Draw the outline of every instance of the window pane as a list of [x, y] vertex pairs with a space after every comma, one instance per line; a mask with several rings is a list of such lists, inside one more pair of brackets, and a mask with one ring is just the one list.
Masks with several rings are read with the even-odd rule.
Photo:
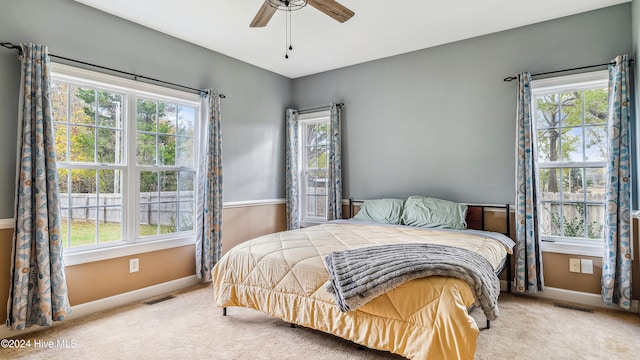
[[99, 163], [114, 164], [120, 164], [122, 161], [122, 131], [118, 130], [102, 129], [98, 129], [98, 140], [97, 149], [98, 161]]
[[70, 114], [70, 122], [74, 124], [95, 125], [95, 114], [96, 106], [95, 91], [92, 89], [87, 89], [70, 85], [70, 92], [72, 95], [69, 100]]
[[583, 172], [584, 172], [582, 168], [569, 168], [565, 169], [562, 169], [563, 179], [563, 189], [562, 200], [572, 202], [579, 201], [583, 202], [584, 200]]
[[103, 205], [118, 205], [122, 204], [121, 186], [122, 180], [122, 170], [99, 170], [99, 188], [101, 199], [104, 199]]
[[585, 207], [584, 203], [576, 204], [568, 204], [564, 203], [562, 209], [563, 207], [563, 219], [564, 237], [570, 237], [574, 238], [576, 237], [581, 238], [585, 238], [585, 228], [584, 223], [585, 211]]
[[582, 126], [582, 96], [581, 92], [568, 91], [559, 94], [560, 115], [560, 127], [578, 126]]
[[62, 168], [58, 168], [58, 185], [61, 198], [60, 199], [60, 203], [62, 207], [66, 207], [66, 203], [62, 197], [64, 193], [65, 195], [63, 196], [68, 196], [68, 176], [69, 172], [68, 169]]
[[195, 214], [195, 201], [186, 202], [182, 201], [179, 204], [180, 213], [179, 211], [179, 222], [178, 231], [189, 231], [194, 229], [195, 218], [194, 214]]
[[183, 196], [188, 196], [182, 194], [189, 192], [193, 193], [195, 189], [195, 171], [181, 171], [179, 174], [179, 189], [181, 193], [180, 198], [184, 201]]
[[576, 128], [562, 129], [561, 144], [561, 152], [563, 161], [579, 162], [583, 161], [583, 141], [582, 127]]
[[158, 115], [159, 119], [158, 124], [158, 133], [165, 134], [170, 134], [174, 135], [178, 133], [176, 128], [177, 124], [177, 106], [173, 104], [167, 104], [159, 103], [159, 111]]
[[121, 220], [122, 208], [118, 206], [119, 207], [98, 207], [98, 239], [99, 243], [118, 241], [122, 240], [122, 231]]
[[591, 126], [585, 128], [585, 146], [586, 144], [585, 160], [594, 161], [607, 161], [607, 130], [606, 126]]
[[176, 137], [169, 135], [158, 135], [158, 165], [175, 165], [176, 143]]
[[561, 226], [560, 205], [557, 203], [548, 203], [544, 202], [546, 203], [541, 203], [540, 220], [540, 227], [542, 235], [551, 236], [560, 236]]
[[188, 136], [195, 136], [195, 109], [191, 107], [187, 107], [179, 106], [178, 109], [178, 134]]
[[153, 219], [157, 219], [157, 209], [155, 214], [152, 210], [152, 204], [148, 202], [149, 198], [149, 194], [144, 194], [146, 195], [141, 195], [141, 199], [139, 211], [140, 220], [139, 227], [139, 236], [146, 236], [157, 235], [158, 232], [157, 227], [157, 222]]
[[316, 134], [317, 130], [317, 125], [315, 124], [305, 124], [304, 135], [305, 133], [305, 145], [310, 146], [314, 146], [317, 142], [317, 138]]
[[178, 173], [175, 171], [167, 171], [165, 172], [160, 172], [160, 189], [161, 193], [168, 192], [173, 192], [173, 194], [167, 194], [167, 196], [173, 196], [173, 200], [162, 199], [161, 201], [175, 201], [175, 191], [177, 191], [177, 177]]
[[195, 140], [194, 138], [179, 136], [177, 139], [177, 156], [176, 165], [181, 166], [186, 166], [190, 167], [194, 166]]
[[315, 216], [319, 218], [325, 218], [326, 216], [326, 207], [327, 197], [323, 195], [324, 196], [317, 196], [316, 199], [316, 214]]
[[585, 124], [606, 124], [608, 113], [608, 93], [606, 89], [596, 89], [592, 90], [588, 90], [584, 92], [585, 102]]
[[560, 201], [560, 187], [559, 189], [561, 169], [559, 168], [550, 168], [548, 169], [541, 169], [539, 172], [540, 194], [540, 200], [551, 200]]
[[316, 197], [314, 196], [306, 196], [306, 205], [307, 203], [306, 210], [306, 217], [309, 218], [313, 218], [317, 217], [316, 210]]
[[79, 219], [88, 217], [81, 215], [87, 213], [89, 209], [88, 208], [72, 209], [72, 220], [70, 232], [70, 247], [76, 247], [96, 244], [97, 235], [96, 230], [96, 220], [81, 220]]
[[308, 169], [314, 169], [318, 168], [318, 161], [317, 156], [316, 147], [311, 147], [311, 146], [306, 148], [306, 160], [307, 158], [306, 167]]
[[587, 201], [596, 201], [604, 203], [605, 199], [605, 187], [606, 183], [605, 170], [604, 168], [586, 168]]
[[148, 192], [152, 192], [156, 193], [159, 189], [158, 184], [158, 171], [140, 171], [140, 193]]
[[147, 133], [140, 133], [140, 131], [137, 135], [137, 163], [141, 165], [156, 165], [156, 135]]
[[177, 230], [177, 202], [164, 202], [159, 204], [160, 214], [160, 234], [175, 233]]
[[97, 118], [97, 122], [98, 126], [101, 126], [115, 128], [122, 128], [122, 107], [123, 99], [122, 95], [109, 93], [101, 90], [98, 94], [98, 105], [99, 103]]
[[537, 149], [538, 161], [546, 162], [549, 161], [555, 161], [559, 160], [560, 144], [560, 140], [559, 131], [556, 129], [550, 129], [546, 130], [537, 132]]
[[91, 163], [95, 162], [95, 128], [83, 126], [70, 126], [70, 162], [86, 162]]
[[55, 124], [54, 126], [56, 147], [56, 157], [57, 161], [62, 162], [68, 162], [67, 145], [67, 135], [68, 137], [67, 125], [63, 124]]
[[137, 130], [142, 131], [152, 132], [156, 132], [157, 114], [157, 103], [154, 101], [143, 99], [138, 99], [137, 104]]
[[310, 194], [311, 195], [316, 193], [316, 187], [317, 181], [315, 172], [308, 171], [307, 173], [306, 171], [306, 194]]
[[[159, 203], [147, 203], [143, 204], [141, 201], [140, 214], [140, 220], [139, 233], [141, 237], [158, 235], [159, 233], [158, 227], [159, 211]], [[157, 199], [157, 196], [151, 195], [149, 199]]]
[[587, 232], [587, 237], [591, 239], [604, 239], [604, 227], [605, 209], [604, 205], [587, 205], [587, 219], [588, 223]]
[[[72, 193], [85, 194], [96, 194], [96, 171], [87, 169], [75, 169], [71, 171], [71, 179]], [[86, 203], [82, 203], [79, 205], [86, 205]]]
[[322, 123], [318, 124], [316, 129], [317, 133], [317, 139], [316, 143], [319, 145], [329, 145], [328, 131], [328, 127], [329, 125], [327, 121], [326, 123]]
[[559, 127], [560, 123], [559, 118], [560, 118], [558, 102], [558, 94], [552, 94], [550, 95], [540, 96], [536, 96], [535, 100], [537, 109], [536, 116], [536, 128], [541, 130], [542, 129], [546, 129], [555, 128]]
[[54, 122], [58, 122], [65, 123], [68, 121], [68, 90], [69, 88], [67, 84], [57, 82], [53, 81], [51, 84], [51, 103], [53, 110], [53, 116]]

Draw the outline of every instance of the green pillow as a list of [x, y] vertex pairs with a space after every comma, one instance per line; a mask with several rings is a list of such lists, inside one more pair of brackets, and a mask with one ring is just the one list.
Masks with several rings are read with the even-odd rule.
[[402, 224], [407, 225], [421, 227], [438, 228], [467, 229], [466, 218], [467, 206], [465, 205], [439, 199], [420, 196], [411, 196], [405, 202], [403, 211], [401, 217]]
[[367, 200], [363, 202], [358, 213], [353, 218], [354, 220], [378, 222], [379, 223], [400, 224], [400, 220], [403, 208], [404, 199], [375, 199], [373, 200]]

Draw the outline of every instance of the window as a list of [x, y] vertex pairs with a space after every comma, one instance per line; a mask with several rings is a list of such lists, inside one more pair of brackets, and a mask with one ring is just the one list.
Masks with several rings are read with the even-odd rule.
[[195, 137], [200, 116], [199, 96], [83, 70], [52, 64], [52, 96], [60, 196], [62, 236], [65, 253], [83, 252], [153, 241], [174, 241], [178, 238], [194, 238], [196, 159], [197, 146]]
[[317, 223], [327, 221], [327, 203], [328, 167], [330, 115], [328, 111], [300, 114], [298, 121], [300, 134], [299, 138], [300, 154], [302, 160], [300, 168], [301, 200], [300, 204], [301, 208], [300, 214], [302, 227]]
[[602, 255], [604, 232], [607, 153], [608, 76], [606, 71], [534, 81], [532, 87], [533, 120], [536, 131], [536, 143], [539, 187], [538, 192], [541, 239], [545, 242], [544, 249], [548, 251], [556, 250], [584, 255]]

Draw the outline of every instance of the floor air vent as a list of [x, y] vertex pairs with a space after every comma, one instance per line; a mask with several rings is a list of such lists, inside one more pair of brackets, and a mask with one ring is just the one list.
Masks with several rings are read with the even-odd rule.
[[168, 300], [175, 298], [175, 296], [173, 295], [169, 295], [147, 301], [144, 302], [144, 304], [151, 305], [155, 304]]
[[559, 303], [554, 303], [554, 306], [557, 307], [562, 308], [579, 311], [591, 313], [595, 312], [594, 311], [593, 309], [572, 305]]

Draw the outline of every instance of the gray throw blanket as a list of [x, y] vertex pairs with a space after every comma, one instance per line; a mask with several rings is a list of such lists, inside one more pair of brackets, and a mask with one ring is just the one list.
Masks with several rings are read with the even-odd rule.
[[344, 312], [354, 310], [380, 295], [397, 287], [410, 280], [428, 276], [444, 276], [457, 278], [467, 282], [474, 293], [476, 299], [488, 320], [495, 320], [499, 314], [497, 303], [500, 289], [499, 279], [488, 261], [480, 255], [468, 250], [450, 246], [417, 243], [393, 244], [353, 249], [330, 253], [325, 259], [330, 277], [324, 289], [333, 293], [340, 310]]

